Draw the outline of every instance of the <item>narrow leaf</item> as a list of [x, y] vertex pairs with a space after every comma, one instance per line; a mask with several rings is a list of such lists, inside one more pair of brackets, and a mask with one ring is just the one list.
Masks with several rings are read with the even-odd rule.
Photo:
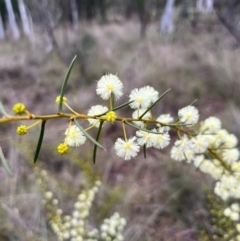
[[34, 158], [34, 163], [36, 163], [37, 159], [38, 158], [42, 143], [44, 135], [46, 121], [45, 120], [43, 121], [42, 122], [40, 133], [38, 142]]
[[145, 112], [139, 117], [139, 119], [143, 119], [141, 118], [151, 109], [166, 95], [170, 90], [169, 88], [168, 90], [163, 93], [153, 104], [149, 106]]
[[110, 106], [112, 107], [112, 111], [114, 109], [115, 99], [114, 100], [114, 95], [115, 94], [111, 93], [111, 99], [110, 97], [111, 105]]
[[8, 162], [5, 158], [1, 148], [0, 146], [0, 156], [1, 162], [3, 166], [9, 175], [9, 176], [13, 176], [13, 173], [10, 167]]
[[183, 154], [186, 162], [188, 162], [187, 156], [186, 155], [184, 151]]
[[74, 64], [77, 57], [78, 56], [75, 56], [72, 61], [69, 67], [63, 83], [62, 86], [60, 96], [60, 100], [58, 108], [58, 111], [61, 112], [62, 110], [62, 106], [63, 98], [66, 86], [71, 72]]
[[125, 121], [126, 124], [130, 126], [139, 130], [143, 130], [142, 131], [154, 134], [161, 134], [163, 133], [155, 132], [150, 130], [144, 129], [133, 124], [127, 121]]
[[[206, 159], [204, 158], [199, 164], [196, 168], [195, 171], [197, 171]], [[209, 160], [213, 160], [213, 158], [210, 154], [206, 152], [205, 154], [208, 158]], [[214, 165], [214, 162], [213, 163]]]
[[[209, 158], [207, 159], [213, 160], [213, 156], [209, 153], [207, 152], [204, 154]], [[214, 163], [213, 162], [213, 164], [214, 164]]]
[[[99, 127], [98, 132], [96, 138], [97, 143], [100, 137], [100, 135], [104, 121], [101, 121]], [[97, 163], [96, 162], [96, 156], [97, 150], [97, 146], [95, 143], [94, 147], [93, 156], [93, 164]]]
[[143, 147], [144, 155], [145, 160], [146, 158], [146, 144], [144, 144]]
[[2, 103], [1, 101], [0, 103], [0, 111], [4, 116], [8, 116], [7, 112], [6, 112]]
[[[128, 105], [134, 101], [130, 101], [128, 102], [127, 102], [112, 109], [112, 111], [115, 111], [124, 107]], [[100, 117], [104, 115], [109, 112], [109, 110], [101, 114], [97, 115], [96, 116], [96, 117]]]
[[74, 122], [78, 128], [82, 131], [84, 135], [96, 145], [101, 148], [105, 150], [105, 148], [91, 136], [85, 131], [83, 127], [79, 124], [75, 118], [74, 117]]
[[131, 101], [130, 101], [123, 104], [114, 108], [113, 107], [113, 111], [115, 111], [124, 107], [128, 105], [134, 101], [135, 100]]
[[190, 105], [191, 105], [191, 106], [197, 102], [197, 99], [196, 99], [195, 100], [194, 99]]
[[195, 169], [195, 171], [199, 170], [200, 166], [202, 165], [205, 160], [204, 158]]
[[[171, 124], [165, 125], [166, 126], [172, 127], [185, 126], [194, 126], [191, 124], [177, 123], [179, 124]], [[160, 124], [161, 124], [161, 123], [160, 122]], [[163, 125], [164, 126], [164, 123]]]

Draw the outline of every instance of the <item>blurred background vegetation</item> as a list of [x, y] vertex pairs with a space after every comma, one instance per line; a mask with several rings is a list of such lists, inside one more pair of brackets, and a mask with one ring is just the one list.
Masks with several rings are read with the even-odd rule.
[[[68, 66], [74, 55], [78, 56], [67, 87], [66, 96], [70, 105], [79, 112], [85, 113], [93, 105], [103, 103], [95, 94], [96, 82], [105, 73], [117, 74], [124, 84], [126, 98], [133, 88], [145, 85], [151, 85], [161, 93], [171, 87], [171, 91], [155, 109], [156, 116], [167, 112], [176, 117], [178, 109], [189, 104], [197, 98], [196, 106], [200, 112], [202, 120], [209, 116], [217, 116], [223, 121], [223, 127], [240, 137], [239, 120], [240, 97], [239, 93], [240, 59], [239, 11], [240, 1], [148, 0], [4, 0], [0, 0], [0, 11], [2, 22], [0, 26], [0, 99], [10, 114], [13, 103], [23, 102], [33, 114], [48, 114], [57, 112], [55, 98], [59, 93]], [[102, 180], [103, 184], [91, 210], [89, 225], [98, 227], [102, 220], [117, 211], [128, 221], [123, 235], [127, 241], [180, 241], [227, 240], [224, 235], [232, 230], [234, 225], [220, 214], [226, 205], [211, 193], [212, 180], [185, 163], [177, 163], [169, 159], [169, 150], [163, 151], [149, 150], [146, 160], [141, 154], [137, 158], [128, 162], [118, 159], [114, 153], [113, 146], [117, 137], [122, 136], [122, 130], [118, 124], [106, 125], [100, 141], [106, 148], [106, 152], [99, 150], [96, 165], [92, 164], [92, 144], [88, 142], [85, 147], [75, 148], [65, 156], [59, 156], [55, 148], [63, 138], [63, 133], [68, 124], [65, 119], [46, 123], [47, 130], [38, 163], [33, 167], [33, 158], [39, 132], [38, 128], [31, 130], [27, 136], [21, 137], [16, 136], [15, 131], [17, 124], [5, 124], [0, 127], [0, 144], [15, 174], [14, 178], [8, 177], [4, 169], [0, 168], [0, 240], [56, 240], [48, 225], [41, 203], [42, 195], [36, 181], [37, 173], [40, 169], [47, 169], [49, 174], [49, 187], [59, 199], [64, 212], [70, 212], [73, 200], [83, 188], [90, 188], [96, 179]], [[25, 21], [20, 10], [21, 3], [25, 8]], [[120, 115], [131, 115], [130, 111], [127, 107]], [[12, 3], [12, 12], [6, 7], [8, 2]], [[134, 130], [128, 129], [128, 134], [133, 136]]]

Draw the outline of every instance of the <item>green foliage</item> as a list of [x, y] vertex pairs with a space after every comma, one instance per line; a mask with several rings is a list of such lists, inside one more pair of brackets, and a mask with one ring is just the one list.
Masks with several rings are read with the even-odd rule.
[[34, 162], [35, 164], [38, 158], [39, 153], [41, 149], [41, 147], [43, 140], [45, 129], [45, 127], [46, 121], [42, 121], [40, 133], [37, 145], [35, 154], [34, 158]]

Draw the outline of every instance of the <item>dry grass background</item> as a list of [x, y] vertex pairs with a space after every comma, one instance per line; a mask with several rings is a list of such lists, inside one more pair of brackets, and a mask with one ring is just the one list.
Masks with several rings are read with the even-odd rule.
[[[192, 28], [189, 22], [179, 22], [175, 33], [171, 36], [159, 36], [156, 23], [149, 26], [147, 39], [139, 40], [138, 26], [136, 22], [111, 23], [107, 25], [85, 24], [80, 25], [79, 42], [73, 42], [71, 33], [66, 29], [58, 29], [56, 34], [62, 53], [70, 60], [81, 46], [84, 50], [76, 63], [67, 88], [66, 95], [72, 108], [85, 113], [91, 105], [105, 103], [95, 95], [96, 81], [106, 72], [117, 73], [124, 84], [126, 97], [132, 89], [145, 85], [151, 85], [162, 93], [170, 87], [171, 91], [154, 110], [157, 116], [161, 113], [170, 113], [175, 117], [178, 109], [189, 104], [197, 98], [196, 105], [200, 111], [202, 119], [214, 115], [221, 118], [224, 127], [240, 136], [239, 123], [239, 88], [240, 64], [239, 49], [230, 35], [217, 21], [214, 16], [202, 18], [197, 30]], [[107, 152], [99, 151], [96, 166], [92, 165], [92, 144], [88, 143], [83, 147], [74, 149], [66, 156], [58, 156], [56, 149], [68, 122], [60, 120], [55, 122], [47, 123], [47, 130], [37, 166], [47, 169], [51, 178], [49, 185], [59, 199], [64, 211], [69, 211], [74, 198], [81, 189], [89, 187], [96, 178], [102, 179], [103, 185], [92, 208], [89, 226], [99, 225], [101, 221], [115, 211], [119, 211], [122, 216], [126, 217], [128, 224], [124, 232], [126, 241], [198, 241], [199, 226], [211, 224], [205, 205], [205, 196], [201, 185], [212, 185], [212, 180], [185, 163], [177, 163], [169, 159], [169, 150], [164, 151], [150, 150], [145, 160], [142, 153], [134, 160], [125, 162], [117, 158], [113, 149], [114, 140], [123, 133], [119, 125], [107, 125], [102, 136], [101, 143], [107, 148]], [[15, 173], [15, 178], [9, 178], [1, 171], [0, 199], [1, 203], [0, 216], [0, 240], [36, 240], [36, 236], [44, 240], [57, 240], [50, 231], [41, 206], [41, 193], [35, 180], [36, 176], [32, 162], [39, 129], [31, 130], [27, 136], [19, 137], [15, 135], [16, 124], [0, 125], [0, 143]], [[10, 113], [11, 107], [15, 102], [23, 102], [31, 112], [41, 114], [55, 113], [57, 109], [54, 98], [58, 95], [67, 68], [55, 53], [46, 55], [44, 51], [45, 45], [45, 36], [39, 33], [35, 49], [31, 49], [25, 40], [15, 43], [8, 41], [0, 43], [0, 99]], [[131, 111], [127, 108], [121, 115], [130, 115]], [[134, 134], [133, 130], [128, 129], [128, 135]], [[65, 191], [71, 189], [71, 193]]]

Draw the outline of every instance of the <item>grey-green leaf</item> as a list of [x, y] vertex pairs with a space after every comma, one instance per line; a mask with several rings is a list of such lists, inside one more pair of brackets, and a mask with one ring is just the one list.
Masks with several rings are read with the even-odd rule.
[[3, 166], [9, 175], [9, 176], [13, 176], [13, 173], [10, 167], [8, 162], [5, 158], [1, 148], [0, 146], [0, 156], [1, 162]]
[[143, 130], [142, 131], [154, 134], [160, 134], [162, 133], [152, 131], [150, 130], [144, 129], [133, 124], [127, 121], [125, 121], [126, 124], [130, 126], [139, 130]]
[[62, 110], [62, 104], [64, 95], [65, 89], [67, 85], [68, 80], [74, 64], [77, 57], [77, 54], [73, 59], [69, 67], [63, 83], [62, 86], [60, 95], [60, 99], [58, 109], [59, 112], [63, 111]]
[[0, 112], [5, 116], [9, 116], [5, 110], [4, 106], [3, 105], [1, 101], [0, 103]]
[[134, 101], [130, 101], [128, 102], [127, 102], [121, 105], [114, 108], [113, 107], [113, 111], [115, 111], [124, 107], [128, 105]]
[[115, 101], [114, 97], [114, 93], [111, 93], [111, 97], [110, 102], [111, 100], [111, 105], [109, 106], [113, 106], [112, 107], [111, 111], [112, 110], [114, 109]]
[[190, 105], [192, 106], [193, 105], [197, 102], [197, 99], [196, 99], [192, 101]]
[[[98, 132], [96, 138], [97, 143], [100, 137], [101, 132], [104, 121], [101, 121], [99, 127]], [[95, 143], [94, 147], [93, 156], [93, 164], [97, 163], [96, 162], [96, 156], [97, 150], [97, 146]]]
[[[127, 102], [112, 109], [112, 111], [115, 111], [124, 107], [128, 105], [134, 101], [130, 101], [128, 102]], [[109, 110], [101, 114], [97, 115], [96, 116], [96, 117], [100, 117], [104, 115], [109, 112]]]
[[74, 117], [74, 122], [78, 128], [82, 131], [85, 136], [96, 145], [101, 148], [105, 150], [105, 148], [98, 142], [90, 135], [85, 131], [83, 127], [79, 124], [75, 118]]
[[170, 90], [169, 88], [168, 90], [163, 93], [153, 104], [149, 106], [145, 112], [138, 118], [141, 119], [142, 119], [143, 116], [157, 104]]

